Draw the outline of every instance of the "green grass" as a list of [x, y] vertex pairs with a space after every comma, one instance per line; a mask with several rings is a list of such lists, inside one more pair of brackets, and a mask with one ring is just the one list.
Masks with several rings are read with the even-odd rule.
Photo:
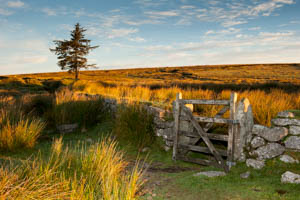
[[14, 151], [18, 149], [31, 148], [35, 145], [38, 138], [45, 127], [45, 123], [40, 119], [29, 116], [24, 114], [22, 110], [17, 107], [19, 106], [13, 106], [7, 105], [0, 108], [0, 150], [9, 151]]
[[125, 105], [121, 104], [123, 105], [119, 105], [116, 115], [115, 124], [114, 128], [113, 133], [119, 139], [125, 141], [133, 146], [137, 147], [139, 149], [152, 145], [155, 141], [155, 133], [154, 120], [154, 116], [148, 113], [146, 109], [141, 105], [135, 104], [129, 105]]
[[[157, 140], [151, 147], [149, 151], [144, 153], [138, 152], [136, 148], [123, 141], [119, 143], [117, 148], [125, 152], [125, 159], [133, 163], [138, 154], [142, 160], [146, 158], [146, 163], [150, 163], [150, 165], [158, 170], [154, 172], [149, 171], [146, 175], [147, 181], [141, 193], [146, 192], [140, 199], [146, 199], [152, 194], [157, 194], [152, 199], [185, 199], [190, 200], [199, 199], [203, 200], [208, 199], [254, 199], [285, 199], [289, 200], [298, 199], [300, 185], [286, 184], [280, 184], [280, 178], [281, 174], [288, 170], [296, 173], [300, 173], [300, 166], [296, 164], [284, 164], [276, 159], [267, 162], [267, 167], [262, 170], [254, 170], [246, 167], [245, 164], [239, 164], [233, 168], [227, 176], [214, 178], [198, 177], [191, 176], [198, 171], [219, 170], [212, 167], [205, 167], [179, 161], [173, 162], [171, 152], [164, 152], [161, 141]], [[90, 129], [85, 133], [78, 132], [67, 134], [63, 136], [63, 143], [69, 147], [71, 151], [80, 142], [85, 142], [87, 147], [96, 143], [100, 138], [104, 138], [111, 134], [114, 124], [110, 121], [102, 123], [95, 127]], [[2, 158], [9, 158], [13, 160], [24, 160], [29, 157], [33, 158], [39, 154], [43, 155], [43, 159], [49, 158], [53, 139], [49, 140], [41, 140], [33, 149], [11, 153], [1, 153]], [[240, 174], [249, 170], [251, 173], [250, 179], [241, 179]], [[166, 169], [179, 169], [187, 169], [187, 171], [171, 173], [164, 170]], [[300, 153], [289, 153], [295, 158], [300, 159]], [[60, 134], [54, 133], [50, 138], [59, 138]], [[159, 185], [153, 184], [159, 182]], [[283, 192], [285, 194], [278, 194]]]
[[296, 119], [300, 119], [300, 110], [288, 110], [293, 113], [294, 113], [294, 115]]
[[[143, 171], [139, 164], [130, 165], [124, 158], [124, 152], [118, 147], [116, 142], [112, 141], [107, 131], [111, 130], [110, 126], [103, 125], [94, 129], [86, 134], [74, 133], [65, 137], [55, 134], [50, 141], [42, 141], [30, 151], [18, 151], [13, 154], [8, 152], [2, 152], [0, 158], [1, 163], [3, 168], [0, 169], [0, 189], [0, 199], [46, 199], [45, 194], [49, 194], [48, 199], [102, 199], [109, 200], [114, 199], [127, 200], [134, 199], [138, 190], [143, 182], [141, 178]], [[11, 185], [6, 185], [8, 181]], [[18, 170], [10, 170], [15, 168]]]
[[[206, 178], [208, 177], [202, 176], [194, 177], [195, 171], [191, 172], [186, 172], [167, 174], [160, 174], [162, 182], [162, 185], [156, 186], [152, 192], [158, 195], [152, 199], [181, 199], [192, 200], [197, 199], [206, 200], [210, 199], [214, 200], [233, 199], [245, 199], [249, 200], [264, 199], [288, 199], [295, 200], [299, 199], [299, 192], [300, 186], [295, 184], [281, 184], [280, 182], [281, 174], [288, 170], [298, 173], [300, 172], [300, 167], [296, 164], [284, 164], [277, 160], [275, 161], [268, 161], [267, 166], [262, 170], [255, 170], [247, 168], [244, 164], [240, 164], [232, 169], [230, 173], [224, 177]], [[245, 172], [250, 170], [251, 174], [248, 179], [241, 179], [240, 174]], [[220, 170], [209, 167], [205, 167], [200, 170], [202, 171], [213, 170]], [[146, 198], [151, 195], [146, 195], [145, 200]], [[298, 153], [298, 160], [300, 157]]]

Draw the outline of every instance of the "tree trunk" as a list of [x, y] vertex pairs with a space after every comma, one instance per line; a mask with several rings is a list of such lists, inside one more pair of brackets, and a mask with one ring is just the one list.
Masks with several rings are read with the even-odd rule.
[[75, 70], [75, 81], [77, 81], [79, 76], [79, 71], [77, 67]]

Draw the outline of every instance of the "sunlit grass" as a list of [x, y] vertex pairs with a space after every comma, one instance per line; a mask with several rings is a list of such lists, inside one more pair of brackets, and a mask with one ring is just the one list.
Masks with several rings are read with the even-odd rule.
[[9, 106], [11, 107], [0, 108], [0, 149], [5, 150], [13, 151], [22, 148], [32, 148], [35, 144], [41, 132], [45, 128], [45, 124], [42, 120], [28, 116], [25, 116], [22, 111], [17, 108], [17, 106]]
[[[229, 99], [232, 91], [228, 90], [223, 90], [220, 94], [211, 90], [193, 89], [188, 89], [184, 90], [177, 87], [156, 89], [152, 90], [146, 87], [128, 87], [124, 86], [110, 87], [106, 87], [99, 85], [93, 89], [93, 94], [99, 94], [110, 98], [125, 99], [135, 102], [150, 102], [154, 103], [158, 102], [166, 107], [171, 108], [172, 104], [176, 97], [176, 93], [181, 92], [184, 98], [189, 99]], [[296, 92], [291, 94], [279, 89], [274, 89], [268, 92], [260, 90], [249, 90], [238, 92], [239, 98], [240, 99], [244, 97], [249, 99], [252, 106], [255, 120], [258, 123], [269, 126], [272, 118], [276, 117], [278, 112], [290, 109], [300, 109], [300, 92]], [[204, 115], [211, 116], [215, 115], [220, 107], [214, 106], [201, 106], [202, 114]], [[80, 92], [90, 92], [84, 90]], [[93, 86], [90, 85], [89, 88]], [[74, 87], [75, 91], [76, 87]]]
[[20, 164], [7, 163], [6, 166], [0, 167], [0, 199], [65, 199], [88, 200], [98, 199], [111, 200], [127, 200], [136, 199], [138, 191], [143, 183], [142, 179], [143, 171], [139, 163], [136, 164], [129, 168], [129, 163], [124, 160], [123, 152], [117, 149], [117, 143], [107, 138], [89, 147], [85, 143], [79, 144], [74, 148], [63, 145], [62, 139], [58, 139], [53, 142], [50, 155], [48, 159], [44, 159], [40, 154], [34, 158], [24, 161]]

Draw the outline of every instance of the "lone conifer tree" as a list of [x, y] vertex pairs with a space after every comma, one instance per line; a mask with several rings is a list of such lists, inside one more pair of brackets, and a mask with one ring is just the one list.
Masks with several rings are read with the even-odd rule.
[[58, 66], [60, 66], [62, 70], [67, 70], [70, 72], [75, 72], [75, 80], [78, 80], [79, 72], [81, 68], [87, 69], [91, 67], [96, 67], [96, 65], [94, 64], [87, 64], [87, 58], [84, 57], [92, 50], [100, 46], [90, 46], [90, 44], [91, 40], [85, 39], [85, 35], [83, 33], [87, 30], [82, 28], [81, 28], [79, 23], [75, 24], [75, 28], [71, 33], [71, 39], [69, 40], [56, 40], [52, 41], [56, 44], [56, 49], [50, 49], [51, 52], [55, 52], [59, 61], [58, 62]]

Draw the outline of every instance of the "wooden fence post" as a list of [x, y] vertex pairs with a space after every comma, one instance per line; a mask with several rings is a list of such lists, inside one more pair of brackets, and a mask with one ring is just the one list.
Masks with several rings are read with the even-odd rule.
[[[234, 157], [234, 142], [235, 132], [237, 131], [237, 127], [238, 125], [234, 123], [232, 123], [229, 125], [228, 140], [228, 144], [227, 153], [228, 157], [227, 160], [227, 164], [229, 168], [233, 165]], [[231, 93], [230, 102], [230, 118], [231, 120], [235, 120], [236, 118], [235, 111], [236, 113], [237, 96], [237, 93]]]
[[180, 120], [181, 106], [179, 100], [182, 99], [182, 93], [177, 93], [176, 96], [175, 104], [174, 109], [174, 132], [173, 136], [174, 134], [173, 140], [174, 138], [173, 145], [173, 155], [172, 157], [176, 162], [177, 156], [178, 138], [180, 126], [180, 123], [179, 118]]

